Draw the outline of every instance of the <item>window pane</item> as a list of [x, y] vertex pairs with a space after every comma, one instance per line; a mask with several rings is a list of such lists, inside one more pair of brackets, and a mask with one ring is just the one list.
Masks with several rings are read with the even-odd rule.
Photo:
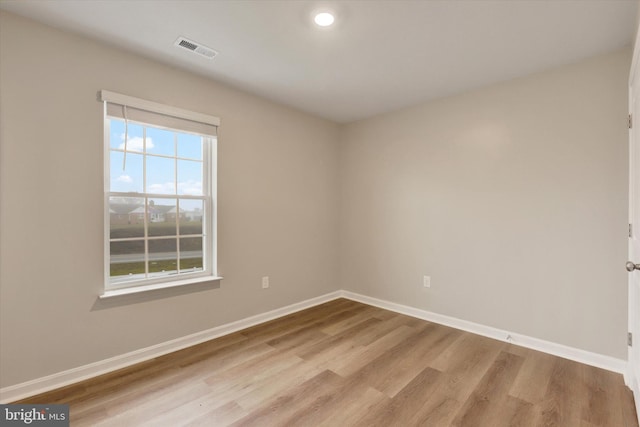
[[176, 194], [175, 185], [175, 160], [171, 159], [152, 156], [147, 156], [147, 162], [146, 166], [147, 174], [147, 192], [157, 194]]
[[126, 162], [123, 169], [124, 152], [110, 151], [110, 191], [115, 192], [128, 192], [143, 193], [143, 156], [139, 154], [127, 153], [126, 158]]
[[[142, 153], [144, 145], [143, 141], [143, 126], [129, 122], [127, 128], [127, 144], [126, 148], [127, 152], [138, 152]], [[125, 150], [125, 125], [123, 120], [111, 119], [110, 128], [110, 147], [116, 149]]]
[[177, 229], [176, 218], [177, 200], [175, 199], [153, 198], [155, 199], [149, 199], [148, 211], [149, 219], [148, 225], [149, 229], [148, 234], [149, 237], [158, 236], [175, 236]]
[[156, 128], [148, 127], [146, 128], [147, 144], [147, 154], [159, 154], [171, 156], [175, 156], [175, 149], [174, 132]]
[[180, 235], [198, 234], [202, 234], [203, 216], [203, 201], [201, 200], [180, 199], [180, 231]]
[[112, 283], [119, 281], [140, 279], [144, 278], [145, 269], [144, 258], [144, 240], [134, 240], [136, 241], [116, 242], [110, 242], [110, 252], [111, 256], [110, 263], [110, 275], [112, 279]]
[[124, 139], [124, 121], [116, 119], [108, 119], [109, 123], [109, 132], [110, 148], [118, 149], [120, 145]]
[[203, 270], [203, 238], [180, 238], [180, 272], [199, 271]]
[[110, 197], [109, 202], [110, 230], [110, 239], [121, 238], [144, 237], [144, 198]]
[[183, 195], [203, 195], [203, 178], [202, 163], [200, 162], [184, 160], [178, 160], [178, 194]]
[[153, 276], [157, 276], [168, 275], [177, 273], [177, 243], [176, 239], [160, 239], [156, 240], [149, 240], [148, 244], [149, 250], [149, 273], [154, 273]]
[[186, 134], [178, 133], [177, 152], [177, 156], [179, 157], [196, 159], [201, 160], [203, 159], [203, 146], [202, 137], [197, 135]]

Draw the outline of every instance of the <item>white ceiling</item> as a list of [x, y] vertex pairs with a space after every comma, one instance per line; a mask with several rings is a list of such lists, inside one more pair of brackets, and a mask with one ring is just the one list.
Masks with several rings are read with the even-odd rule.
[[[146, 1], [75, 1], [0, 0], [0, 8], [107, 42], [113, 45], [173, 64], [265, 97], [338, 122], [348, 122], [549, 68], [622, 47], [632, 42], [635, 31], [638, 2], [628, 0], [491, 0], [291, 1], [269, 0], [220, 1]], [[172, 46], [178, 36], [184, 36], [217, 50], [219, 54], [214, 60], [209, 60]], [[312, 23], [311, 13], [318, 8], [333, 9], [336, 14], [336, 25], [330, 30], [320, 29]]]

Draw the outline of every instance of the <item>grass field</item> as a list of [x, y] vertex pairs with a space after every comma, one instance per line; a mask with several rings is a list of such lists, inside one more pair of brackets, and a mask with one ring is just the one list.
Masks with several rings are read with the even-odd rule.
[[[143, 224], [111, 224], [110, 229], [110, 235], [111, 239], [138, 237], [144, 237], [144, 231]], [[175, 222], [163, 222], [153, 223], [149, 223], [148, 235], [151, 237], [166, 236], [176, 236], [176, 226]], [[180, 235], [197, 234], [202, 234], [202, 223], [198, 221], [193, 221], [189, 222], [185, 221], [180, 221]]]
[[[179, 239], [180, 251], [202, 251], [202, 237], [176, 238], [176, 226], [175, 222], [148, 223], [148, 237], [167, 237], [162, 239], [149, 240], [149, 253], [177, 252]], [[111, 242], [110, 247], [111, 255], [145, 254], [144, 229], [143, 224], [126, 224], [120, 225], [112, 224], [110, 228], [110, 235], [111, 239], [128, 238], [142, 238], [138, 240], [119, 242]], [[131, 274], [141, 274], [145, 272], [145, 265], [143, 261], [116, 263], [110, 265], [110, 276], [125, 276]], [[149, 262], [149, 272], [177, 271], [177, 260], [173, 260], [155, 260]], [[198, 221], [191, 222], [180, 221], [180, 235], [202, 234], [202, 223]], [[203, 259], [199, 258], [193, 258], [181, 259], [180, 264], [181, 271], [203, 268]]]
[[[144, 262], [134, 262], [130, 263], [125, 263], [111, 264], [110, 269], [110, 276], [123, 276], [131, 274], [141, 274], [145, 273]], [[151, 261], [149, 264], [149, 272], [173, 271], [177, 271], [177, 262], [174, 260], [170, 260], [166, 261]], [[181, 271], [196, 269], [202, 269], [203, 265], [202, 258], [192, 258], [188, 259], [182, 259], [180, 263]]]
[[[174, 252], [177, 250], [176, 241], [176, 225], [172, 222], [165, 222], [163, 223], [150, 223], [148, 233], [149, 237], [159, 237], [166, 236], [167, 239], [156, 240], [150, 241], [149, 252]], [[144, 238], [144, 233], [143, 226], [134, 224], [126, 224], [124, 225], [111, 225], [110, 236], [112, 239], [121, 238], [133, 238], [137, 237]], [[144, 240], [135, 240], [137, 241], [115, 242], [111, 242], [111, 255], [120, 255], [140, 253], [144, 253]], [[202, 250], [202, 238], [180, 238], [180, 251], [195, 251]], [[181, 221], [180, 230], [180, 235], [198, 234], [202, 234], [202, 223], [198, 222], [187, 222]]]

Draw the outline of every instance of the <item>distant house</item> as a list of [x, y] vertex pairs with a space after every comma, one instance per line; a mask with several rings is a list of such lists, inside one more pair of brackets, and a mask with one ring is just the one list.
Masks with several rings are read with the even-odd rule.
[[[147, 206], [148, 221], [156, 223], [160, 222], [175, 221], [176, 217], [176, 207], [172, 205], [158, 205], [153, 203], [153, 201]], [[144, 221], [145, 210], [144, 206], [137, 206], [130, 214], [132, 223], [140, 223]]]
[[144, 206], [137, 206], [130, 212], [129, 217], [129, 223], [132, 224], [144, 223], [145, 210]]
[[185, 215], [186, 220], [195, 222], [196, 221], [200, 222], [202, 221], [203, 213], [202, 209], [198, 208], [195, 208], [195, 209], [191, 211], [187, 211], [184, 213]]
[[134, 220], [133, 212], [138, 209], [142, 209], [143, 213], [141, 219], [145, 218], [144, 217], [144, 208], [139, 205], [135, 204], [119, 203], [110, 203], [109, 207], [110, 219], [110, 224], [115, 225], [134, 224], [138, 222]]
[[[135, 224], [140, 224], [144, 222], [145, 212], [145, 206], [138, 204], [116, 203], [110, 203], [110, 223], [114, 225]], [[148, 221], [156, 223], [160, 222], [175, 221], [177, 214], [177, 207], [174, 205], [158, 205], [152, 202], [147, 207]], [[179, 215], [181, 219], [191, 221], [202, 219], [202, 213], [193, 213], [180, 209]]]
[[[174, 206], [165, 206], [169, 208], [166, 212], [164, 212], [165, 221], [175, 221], [178, 214], [178, 209]], [[187, 218], [187, 216], [184, 209], [180, 209], [180, 219], [183, 220]]]

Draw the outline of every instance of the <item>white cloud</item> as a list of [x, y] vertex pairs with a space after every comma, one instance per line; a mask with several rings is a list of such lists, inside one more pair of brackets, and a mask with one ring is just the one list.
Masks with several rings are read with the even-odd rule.
[[175, 194], [175, 186], [173, 182], [168, 182], [164, 183], [152, 184], [148, 186], [147, 190], [149, 193], [164, 194]]
[[116, 181], [126, 183], [132, 183], [133, 181], [133, 179], [128, 175], [120, 175], [116, 180]]
[[[191, 195], [203, 195], [202, 182], [198, 182], [193, 180], [187, 180], [189, 181], [179, 182], [178, 185], [178, 194]], [[175, 194], [175, 186], [173, 182], [162, 183], [152, 184], [148, 186], [148, 193], [165, 194]]]
[[200, 181], [189, 180], [185, 182], [178, 182], [178, 191], [180, 194], [193, 195], [203, 195], [202, 182]]
[[[129, 137], [127, 141], [127, 151], [131, 151], [142, 152], [144, 145], [144, 141], [142, 137]], [[146, 137], [147, 151], [149, 151], [155, 147], [153, 143], [152, 138]], [[119, 145], [119, 149], [124, 149], [125, 147], [124, 140], [126, 135], [122, 134], [120, 139], [124, 141]]]

